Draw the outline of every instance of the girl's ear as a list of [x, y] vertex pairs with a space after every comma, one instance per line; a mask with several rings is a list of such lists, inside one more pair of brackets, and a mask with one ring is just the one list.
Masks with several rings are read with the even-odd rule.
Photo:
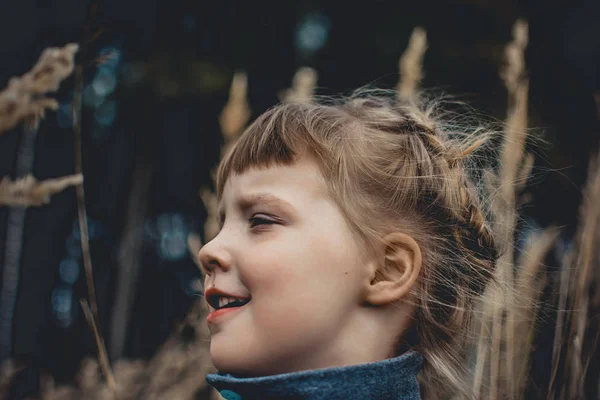
[[422, 264], [422, 257], [420, 248], [416, 241], [410, 236], [404, 233], [396, 232], [388, 235], [384, 238], [383, 255], [374, 260], [369, 265], [370, 270], [368, 276], [368, 283], [366, 281], [365, 300], [368, 304], [375, 305], [385, 305], [401, 299], [408, 295], [416, 282], [420, 272]]

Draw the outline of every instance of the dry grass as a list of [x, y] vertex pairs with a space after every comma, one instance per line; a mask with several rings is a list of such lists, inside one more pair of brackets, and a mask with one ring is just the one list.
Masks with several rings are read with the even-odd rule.
[[[18, 123], [25, 121], [29, 124], [35, 126], [43, 116], [47, 109], [57, 110], [58, 104], [56, 100], [44, 96], [48, 93], [58, 90], [60, 83], [72, 73], [74, 68], [74, 58], [79, 46], [75, 44], [69, 44], [61, 48], [49, 48], [44, 51], [35, 66], [23, 76], [10, 78], [7, 88], [0, 92], [0, 134], [14, 128]], [[75, 175], [52, 179], [41, 182], [37, 181], [33, 176], [26, 176], [13, 181], [9, 177], [5, 177], [0, 180], [0, 205], [16, 207], [40, 206], [48, 203], [51, 196], [71, 186], [81, 185], [83, 177], [80, 173]]]
[[61, 48], [49, 48], [45, 50], [32, 70], [20, 77], [11, 78], [6, 89], [0, 93], [0, 135], [14, 127], [20, 122], [27, 119], [38, 119], [44, 116], [45, 109], [58, 109], [58, 104], [56, 100], [44, 96], [48, 93], [58, 90], [61, 82], [73, 72], [75, 54], [78, 49], [78, 44], [69, 44]]
[[512, 326], [512, 353], [506, 355], [512, 357], [511, 361], [514, 368], [509, 378], [513, 380], [511, 389], [516, 398], [522, 398], [528, 380], [532, 347], [536, 331], [536, 322], [538, 318], [538, 312], [541, 305], [539, 299], [548, 280], [545, 262], [546, 257], [555, 244], [560, 231], [553, 228], [538, 233], [532, 234], [522, 252], [518, 264], [515, 281], [515, 292], [524, 303], [519, 307], [515, 307], [509, 310], [507, 318], [513, 321]]
[[[204, 323], [206, 309], [203, 302], [198, 302], [181, 325], [150, 361], [132, 360], [121, 360], [114, 363], [115, 388], [110, 388], [102, 378], [101, 367], [97, 361], [89, 359], [83, 361], [77, 377], [77, 386], [59, 386], [48, 376], [42, 377], [42, 400], [112, 400], [116, 398], [120, 400], [131, 400], [144, 399], [151, 400], [168, 399], [179, 400], [194, 399], [196, 394], [207, 386], [203, 378], [206, 374], [216, 372], [210, 360], [207, 344], [208, 331]], [[7, 388], [17, 368], [10, 363], [5, 363], [0, 378], [0, 398], [4, 398]], [[183, 329], [193, 330], [195, 337], [190, 341], [182, 340]]]
[[496, 222], [494, 228], [500, 252], [495, 275], [496, 284], [492, 284], [483, 296], [481, 308], [482, 318], [476, 334], [477, 339], [476, 364], [474, 372], [474, 390], [478, 398], [494, 399], [503, 398], [517, 399], [523, 395], [529, 372], [531, 350], [530, 346], [535, 335], [535, 327], [540, 294], [546, 281], [544, 259], [552, 247], [558, 234], [558, 230], [550, 229], [530, 238], [527, 246], [520, 250], [519, 261], [515, 261], [517, 250], [514, 246], [519, 206], [523, 204], [522, 191], [533, 166], [533, 157], [524, 151], [528, 130], [527, 104], [528, 84], [525, 67], [524, 54], [527, 44], [527, 24], [520, 20], [515, 23], [513, 30], [513, 41], [506, 46], [506, 66], [501, 72], [508, 94], [508, 111], [500, 154], [500, 168], [497, 175], [488, 175], [488, 192], [497, 194], [492, 198], [492, 207]]
[[76, 174], [74, 175], [41, 181], [37, 181], [33, 176], [29, 175], [23, 178], [13, 181], [9, 178], [5, 177], [0, 180], [0, 206], [5, 205], [5, 206], [18, 207], [41, 206], [50, 202], [51, 196], [69, 187], [83, 184], [83, 174]]
[[307, 67], [301, 67], [296, 72], [293, 78], [291, 88], [283, 92], [281, 100], [288, 103], [309, 103], [313, 101], [316, 86], [318, 79], [318, 73], [313, 68]]
[[[76, 194], [79, 228], [81, 235], [81, 241], [82, 255], [88, 293], [88, 299], [79, 299], [87, 322], [94, 335], [96, 341], [99, 361], [101, 366], [113, 399], [117, 399], [117, 389], [114, 377], [109, 364], [109, 360], [103, 338], [100, 334], [100, 323], [93, 275], [92, 260], [89, 245], [88, 221], [86, 208], [84, 186], [79, 184], [76, 188]], [[83, 66], [80, 64], [75, 66], [75, 88], [72, 106], [72, 115], [74, 135], [74, 148], [75, 172], [79, 174], [83, 174], [82, 145], [82, 133], [81, 133], [83, 85]]]
[[[517, 284], [514, 274], [515, 248], [511, 245], [514, 240], [518, 214], [517, 208], [518, 178], [528, 175], [528, 171], [524, 172], [520, 171], [526, 166], [524, 145], [527, 132], [527, 107], [528, 81], [525, 77], [525, 69], [524, 54], [527, 43], [527, 24], [522, 21], [516, 21], [513, 31], [513, 40], [506, 48], [507, 67], [502, 75], [508, 90], [509, 101], [504, 140], [500, 156], [501, 169], [499, 174], [500, 194], [496, 199], [495, 209], [497, 217], [502, 223], [504, 234], [499, 236], [500, 243], [505, 247], [498, 261], [497, 268], [497, 280], [503, 285], [495, 288], [492, 322], [492, 344], [490, 378], [490, 399], [495, 399], [501, 392], [510, 393], [513, 398], [518, 393], [515, 384], [519, 380], [516, 375], [515, 364], [518, 350], [515, 345], [516, 330], [514, 325], [521, 308], [517, 305], [528, 299], [523, 299], [523, 294], [515, 291]], [[505, 362], [501, 361], [503, 346], [505, 350]], [[515, 294], [521, 298], [516, 302]]]
[[[230, 89], [229, 98], [219, 118], [220, 127], [224, 139], [224, 143], [221, 152], [222, 157], [229, 149], [235, 143], [250, 119], [251, 111], [247, 99], [247, 74], [242, 71], [238, 71], [234, 75]], [[218, 201], [215, 193], [208, 188], [201, 188], [200, 195], [208, 214], [205, 223], [205, 237], [207, 241], [213, 238], [218, 232], [217, 209], [218, 205]], [[195, 245], [193, 251], [199, 250], [202, 244], [196, 238], [192, 237], [188, 239], [188, 244]], [[213, 181], [215, 171], [212, 171]]]
[[[598, 371], [587, 370], [591, 361], [598, 358], [598, 342], [600, 338], [600, 324], [597, 319], [600, 314], [600, 301], [598, 294], [600, 287], [600, 253], [598, 247], [600, 240], [600, 154], [591, 161], [586, 187], [583, 192], [583, 200], [580, 211], [580, 222], [572, 251], [565, 256], [559, 283], [560, 292], [558, 310], [558, 319], [554, 346], [552, 379], [550, 385], [550, 395], [571, 399], [586, 398], [586, 385], [598, 380]], [[593, 372], [594, 376], [587, 374]]]
[[[586, 398], [585, 388], [597, 381], [597, 376], [590, 375], [588, 368], [591, 362], [598, 357], [597, 345], [600, 333], [597, 316], [600, 311], [600, 301], [591, 295], [598, 292], [600, 277], [598, 265], [600, 259], [597, 244], [600, 240], [600, 159], [595, 159], [591, 166], [580, 215], [580, 221], [575, 243], [570, 253], [566, 254], [556, 291], [557, 314], [554, 349], [535, 349], [534, 342], [539, 332], [536, 325], [540, 318], [538, 314], [542, 301], [549, 302], [554, 299], [542, 298], [543, 291], [552, 281], [544, 261], [556, 242], [560, 230], [552, 228], [531, 236], [516, 263], [515, 232], [519, 206], [523, 203], [522, 192], [533, 163], [532, 156], [524, 152], [527, 138], [527, 98], [528, 82], [525, 71], [524, 52], [527, 41], [527, 25], [519, 20], [514, 26], [514, 40], [506, 48], [507, 68], [501, 73], [509, 93], [509, 108], [500, 159], [501, 165], [498, 176], [492, 178], [490, 183], [499, 191], [493, 206], [498, 222], [496, 232], [502, 247], [502, 254], [498, 262], [496, 278], [500, 285], [492, 285], [485, 295], [482, 308], [483, 319], [478, 332], [478, 346], [474, 385], [478, 398], [493, 399], [522, 399], [528, 390], [531, 358], [534, 351], [545, 351], [553, 354], [552, 375], [547, 387], [548, 398], [573, 399]], [[543, 388], [536, 387], [536, 392], [544, 392]]]
[[413, 30], [407, 47], [399, 59], [399, 67], [400, 79], [397, 85], [396, 89], [400, 98], [406, 98], [415, 94], [423, 77], [423, 60], [427, 47], [427, 35], [425, 29], [416, 26]]
[[222, 134], [225, 139], [224, 152], [228, 145], [235, 141], [250, 119], [251, 111], [247, 99], [248, 81], [247, 74], [242, 71], [238, 71], [233, 75], [232, 83], [230, 87], [229, 98], [220, 116], [219, 120]]

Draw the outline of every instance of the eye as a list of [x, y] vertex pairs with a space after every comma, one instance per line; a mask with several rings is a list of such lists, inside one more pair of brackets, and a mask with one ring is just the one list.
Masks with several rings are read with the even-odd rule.
[[271, 225], [276, 223], [276, 221], [263, 217], [265, 216], [259, 215], [253, 215], [249, 220], [251, 229], [252, 228], [262, 225]]

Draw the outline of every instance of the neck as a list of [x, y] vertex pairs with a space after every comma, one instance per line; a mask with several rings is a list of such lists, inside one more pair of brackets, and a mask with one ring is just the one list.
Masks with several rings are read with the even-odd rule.
[[311, 354], [309, 365], [299, 365], [285, 372], [288, 372], [319, 368], [329, 368], [368, 363], [394, 358], [398, 353], [400, 341], [413, 323], [414, 305], [404, 302], [391, 304], [385, 307], [379, 307], [365, 306], [353, 312], [352, 316], [347, 320], [344, 327], [336, 338], [331, 341], [326, 351], [318, 355]]
[[325, 353], [325, 358], [321, 364], [325, 367], [336, 367], [374, 362], [393, 358], [398, 354], [400, 340], [413, 323], [414, 306], [404, 302], [390, 304], [385, 307], [379, 307], [365, 306], [354, 312], [351, 318], [347, 320], [345, 328], [329, 348], [329, 352]]
[[394, 352], [398, 338], [398, 329], [402, 329], [402, 321], [399, 320], [397, 310], [395, 315], [388, 315], [383, 310], [365, 307], [358, 311], [348, 320], [345, 328], [330, 347], [330, 363], [323, 363], [324, 367], [337, 367], [374, 362], [392, 358], [398, 354]]

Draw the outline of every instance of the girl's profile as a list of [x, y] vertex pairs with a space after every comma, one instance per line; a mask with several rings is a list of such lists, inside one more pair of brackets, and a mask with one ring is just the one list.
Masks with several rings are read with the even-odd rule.
[[18, 0], [0, 8], [5, 33], [0, 70], [0, 400], [469, 400], [600, 399], [600, 30], [600, 1], [488, 1], [387, 2], [281, 1], [101, 1]]
[[210, 311], [207, 321], [211, 335], [210, 354], [218, 373], [206, 378], [227, 399], [347, 399], [358, 398], [397, 399], [439, 398], [453, 392], [468, 397], [466, 346], [475, 302], [492, 278], [497, 254], [487, 215], [469, 172], [469, 157], [487, 139], [485, 134], [472, 135], [444, 123], [433, 103], [402, 102], [380, 92], [360, 91], [348, 98], [319, 104], [281, 104], [256, 119], [222, 161], [217, 172], [217, 192], [219, 199], [219, 234], [201, 249], [199, 256], [205, 274], [205, 296]]

